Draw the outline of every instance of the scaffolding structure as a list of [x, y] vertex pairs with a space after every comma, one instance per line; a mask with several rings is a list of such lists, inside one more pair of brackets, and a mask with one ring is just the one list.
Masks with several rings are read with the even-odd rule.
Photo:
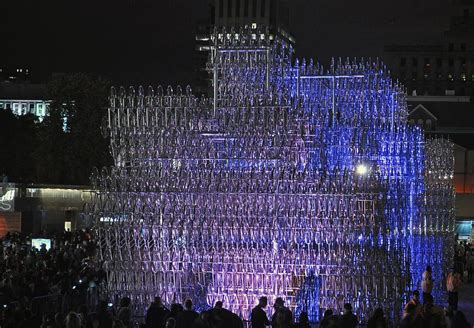
[[268, 40], [266, 32], [222, 30], [213, 33], [214, 48], [207, 67], [214, 80], [214, 98], [196, 98], [190, 89], [153, 87], [112, 90], [105, 130], [116, 166], [94, 173], [91, 180], [96, 193], [87, 211], [94, 225], [99, 247], [99, 256], [108, 274], [108, 289], [111, 295], [131, 297], [136, 311], [143, 313], [154, 296], [161, 296], [165, 303], [182, 302], [188, 297], [202, 309], [222, 300], [227, 308], [247, 319], [260, 296], [268, 296], [270, 304], [280, 296], [297, 315], [305, 310], [312, 321], [317, 321], [325, 308], [341, 310], [345, 302], [352, 303], [356, 314], [364, 321], [376, 307], [382, 307], [390, 318], [397, 321], [410, 291], [419, 287], [425, 265], [432, 265], [436, 284], [434, 297], [442, 298], [442, 277], [452, 262], [454, 235], [453, 151], [451, 142], [441, 139], [425, 140], [422, 129], [408, 124], [405, 89], [392, 80], [382, 63], [368, 60], [334, 61], [327, 70], [317, 63], [294, 60], [292, 47], [280, 39]]

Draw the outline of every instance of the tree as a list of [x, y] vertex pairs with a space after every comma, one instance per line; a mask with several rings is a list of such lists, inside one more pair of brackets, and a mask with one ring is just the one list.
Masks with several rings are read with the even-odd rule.
[[59, 74], [54, 76], [48, 85], [48, 94], [51, 101], [48, 117], [43, 122], [40, 129], [39, 138], [41, 144], [38, 148], [37, 157], [41, 174], [39, 174], [42, 181], [53, 183], [78, 184], [89, 184], [89, 179], [93, 166], [99, 167], [111, 165], [112, 161], [108, 149], [108, 141], [102, 137], [100, 128], [107, 111], [107, 102], [110, 86], [109, 82], [101, 78], [86, 74], [80, 73], [76, 74]]
[[35, 167], [35, 163], [33, 155], [36, 145], [37, 122], [35, 116], [31, 114], [24, 115], [19, 117], [15, 116], [10, 110], [2, 110], [0, 113], [0, 174], [6, 174], [11, 182], [30, 182], [35, 180], [36, 176]]
[[15, 156], [15, 145], [14, 140], [16, 132], [15, 129], [17, 121], [16, 117], [11, 111], [7, 110], [0, 110], [0, 175], [4, 174], [8, 175], [11, 180], [13, 172], [13, 164]]

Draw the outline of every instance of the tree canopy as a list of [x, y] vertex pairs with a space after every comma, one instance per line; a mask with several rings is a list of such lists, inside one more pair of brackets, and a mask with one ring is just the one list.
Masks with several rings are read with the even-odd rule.
[[8, 159], [0, 162], [0, 174], [7, 174], [11, 182], [26, 182], [88, 185], [92, 168], [111, 165], [112, 161], [108, 149], [108, 142], [101, 134], [101, 125], [107, 111], [107, 105], [110, 83], [102, 78], [86, 74], [79, 73], [75, 74], [62, 74], [54, 75], [48, 85], [48, 100], [51, 101], [47, 115], [40, 124], [33, 115], [17, 116], [6, 110], [0, 112], [0, 158]]

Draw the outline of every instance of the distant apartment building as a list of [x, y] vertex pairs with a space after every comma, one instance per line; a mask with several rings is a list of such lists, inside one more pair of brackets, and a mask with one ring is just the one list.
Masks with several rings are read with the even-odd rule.
[[400, 80], [406, 87], [409, 95], [418, 96], [430, 95], [469, 96], [474, 96], [474, 0], [454, 0], [452, 7], [452, 15], [449, 29], [440, 37], [439, 42], [431, 44], [423, 44], [387, 45], [384, 49], [384, 60], [391, 70], [394, 77]]

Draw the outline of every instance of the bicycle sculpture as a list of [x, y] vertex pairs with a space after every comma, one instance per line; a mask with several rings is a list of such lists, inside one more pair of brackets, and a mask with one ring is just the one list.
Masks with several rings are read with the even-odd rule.
[[220, 299], [227, 308], [247, 319], [259, 296], [267, 295], [270, 304], [280, 295], [297, 315], [304, 309], [317, 321], [322, 310], [328, 308], [341, 310], [344, 302], [351, 302], [360, 318], [366, 319], [375, 307], [382, 306], [391, 318], [398, 318], [408, 291], [419, 287], [419, 280], [426, 264], [433, 266], [436, 281], [435, 296], [440, 298], [442, 274], [451, 263], [454, 235], [453, 192], [453, 159], [451, 142], [442, 139], [425, 140], [422, 129], [408, 124], [405, 91], [399, 83], [392, 80], [381, 62], [357, 61], [333, 62], [327, 70], [316, 63], [294, 60], [292, 47], [280, 39], [268, 40], [268, 33], [243, 30], [237, 32], [221, 29], [213, 34], [214, 47], [207, 67], [213, 76], [214, 97], [195, 98], [190, 88], [149, 88], [112, 89], [105, 129], [116, 166], [92, 174], [93, 187], [97, 190], [87, 212], [94, 223], [99, 246], [99, 257], [108, 273], [108, 290], [111, 295], [131, 297], [136, 311], [143, 313], [154, 296], [161, 296], [166, 303], [181, 302], [188, 297], [201, 307], [211, 306]]

